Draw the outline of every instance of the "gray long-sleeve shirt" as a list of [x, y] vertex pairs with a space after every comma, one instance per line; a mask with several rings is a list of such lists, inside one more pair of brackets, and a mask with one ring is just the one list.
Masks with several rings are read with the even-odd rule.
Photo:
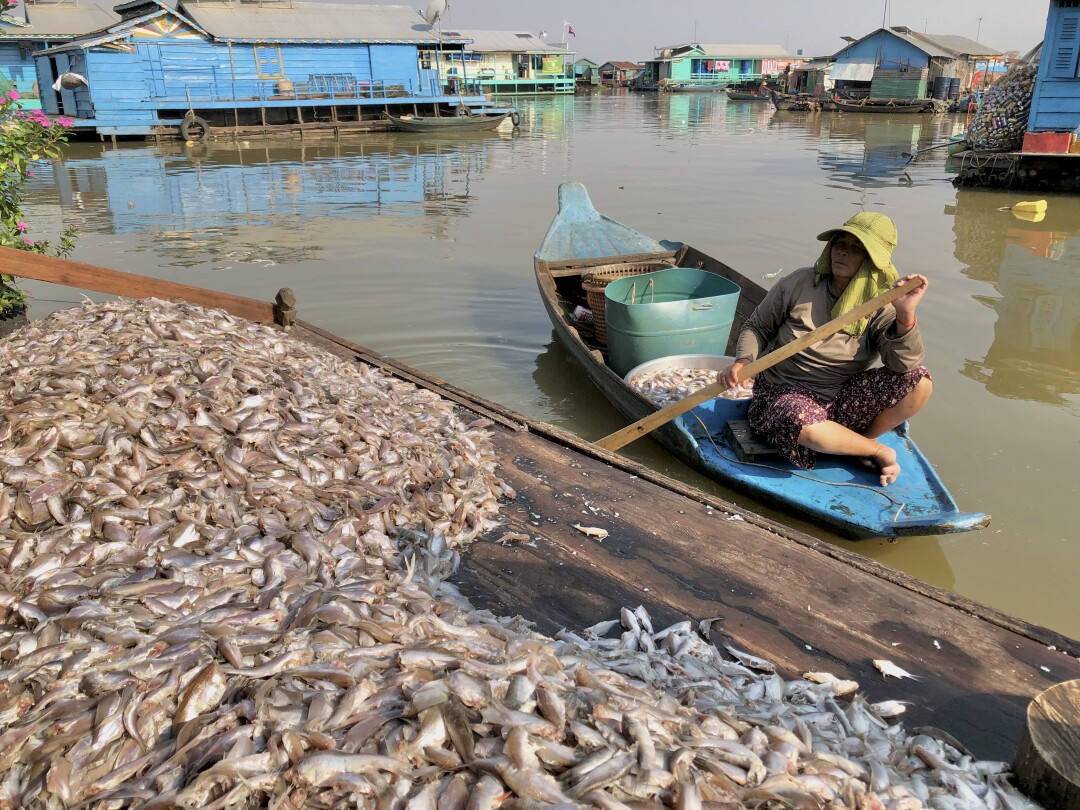
[[[855, 337], [841, 331], [763, 371], [760, 376], [768, 383], [801, 386], [831, 401], [851, 376], [872, 366], [879, 358], [887, 369], [897, 372], [912, 371], [924, 361], [924, 351], [917, 324], [901, 336], [894, 327], [895, 311], [891, 305], [875, 312], [862, 336]], [[809, 333], [832, 319], [831, 311], [838, 298], [832, 294], [827, 278], [814, 287], [814, 267], [807, 267], [795, 271], [777, 282], [745, 323], [737, 344], [737, 358], [747, 363]]]

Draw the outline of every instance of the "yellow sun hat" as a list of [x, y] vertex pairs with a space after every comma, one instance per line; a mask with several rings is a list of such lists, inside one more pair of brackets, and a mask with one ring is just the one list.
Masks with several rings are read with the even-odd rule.
[[820, 241], [830, 241], [838, 232], [846, 232], [858, 238], [864, 247], [872, 264], [879, 270], [897, 272], [890, 259], [896, 248], [898, 236], [896, 226], [890, 218], [883, 214], [871, 212], [860, 212], [847, 220], [842, 226], [823, 232], [816, 237]]

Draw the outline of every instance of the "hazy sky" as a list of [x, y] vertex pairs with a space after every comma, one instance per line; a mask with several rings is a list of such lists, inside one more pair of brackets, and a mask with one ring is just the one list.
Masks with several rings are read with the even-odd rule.
[[[842, 35], [860, 37], [880, 27], [886, 10], [882, 0], [654, 0], [450, 0], [443, 29], [486, 29], [549, 32], [548, 41], [560, 41], [565, 20], [575, 31], [568, 44], [580, 55], [601, 63], [611, 60], [640, 61], [654, 56], [654, 48], [689, 42], [717, 43], [778, 44], [794, 55], [800, 47], [806, 55], [827, 55], [843, 47]], [[887, 25], [905, 25], [915, 31], [966, 36], [996, 49], [1026, 52], [1043, 38], [1048, 0], [889, 0]], [[376, 4], [406, 4], [425, 9], [429, 0], [351, 0]]]

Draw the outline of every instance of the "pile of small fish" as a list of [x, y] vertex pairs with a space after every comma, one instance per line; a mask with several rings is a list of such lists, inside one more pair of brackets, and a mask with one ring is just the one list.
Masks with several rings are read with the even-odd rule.
[[677, 807], [1030, 808], [1005, 780], [1005, 764], [973, 761], [953, 742], [891, 724], [902, 703], [866, 704], [853, 683], [819, 672], [786, 683], [765, 660], [706, 642], [709, 627], [684, 622], [657, 632], [641, 607], [582, 632], [545, 639], [521, 621], [474, 610], [449, 582], [461, 545], [495, 528], [499, 499], [514, 494], [495, 474], [495, 458], [482, 424], [461, 424], [448, 402], [366, 366], [344, 364], [275, 330], [195, 307], [157, 302], [121, 302], [62, 312], [6, 341], [0, 372], [0, 808], [386, 808]]
[[[717, 381], [717, 370], [706, 368], [685, 368], [678, 367], [654, 371], [644, 372], [634, 375], [629, 384], [639, 393], [659, 408], [672, 404], [701, 389]], [[751, 397], [753, 380], [749, 380], [723, 392], [720, 397], [730, 399], [742, 399]]]

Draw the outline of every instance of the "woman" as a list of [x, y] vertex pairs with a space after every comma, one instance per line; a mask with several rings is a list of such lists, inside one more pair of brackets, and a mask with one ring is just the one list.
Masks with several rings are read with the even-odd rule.
[[[747, 412], [751, 428], [797, 467], [813, 469], [817, 452], [861, 457], [878, 471], [881, 485], [886, 486], [901, 474], [894, 450], [875, 440], [920, 411], [932, 393], [931, 375], [922, 364], [924, 353], [915, 313], [929, 285], [921, 274], [900, 279], [891, 259], [898, 238], [894, 223], [884, 214], [861, 212], [842, 225], [816, 237], [828, 243], [814, 266], [798, 270], [778, 281], [747, 321], [738, 340], [735, 362], [717, 375], [728, 386], [736, 385], [740, 369], [757, 358], [788, 343], [911, 278], [921, 279], [922, 285], [882, 309], [762, 372], [754, 383], [754, 395]], [[882, 366], [871, 368], [880, 359]]]

